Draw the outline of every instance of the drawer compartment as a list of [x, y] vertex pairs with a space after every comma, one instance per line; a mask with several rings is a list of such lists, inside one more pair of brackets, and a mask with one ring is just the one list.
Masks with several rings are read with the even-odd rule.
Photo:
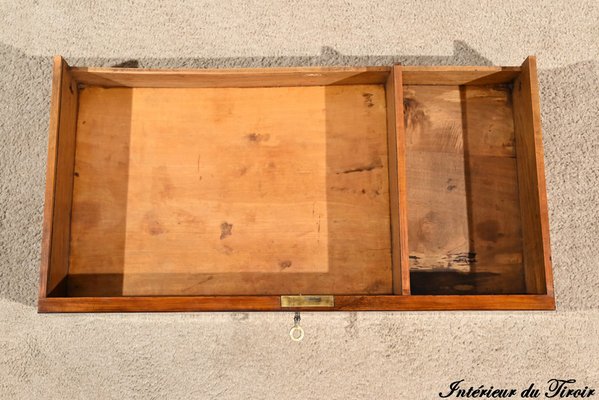
[[80, 91], [73, 196], [68, 290], [70, 295], [236, 295], [319, 293], [391, 293], [391, 271], [385, 98], [383, 85], [350, 85], [249, 88], [85, 88]]
[[310, 302], [281, 302], [281, 297], [311, 295], [331, 299], [317, 307], [322, 310], [541, 309], [554, 308], [534, 57], [520, 67], [398, 67], [201, 70], [148, 70], [71, 67], [55, 57], [39, 306], [40, 311], [153, 311], [310, 309]]

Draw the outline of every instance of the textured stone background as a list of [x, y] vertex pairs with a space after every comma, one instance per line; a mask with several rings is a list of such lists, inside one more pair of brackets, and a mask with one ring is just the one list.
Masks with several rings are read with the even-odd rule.
[[[472, 384], [519, 387], [557, 377], [572, 377], [599, 389], [599, 125], [599, 2], [575, 0], [569, 2], [463, 1], [440, 4], [434, 1], [234, 2], [121, 2], [37, 1], [15, 2], [1, 0], [0, 5], [0, 393], [2, 399], [130, 399], [176, 398], [289, 399], [432, 399], [452, 380], [465, 379]], [[558, 308], [556, 312], [340, 313], [303, 313], [306, 341], [293, 344], [286, 335], [292, 321], [291, 313], [225, 313], [105, 315], [37, 315], [36, 308], [51, 71], [51, 55], [62, 54], [70, 64], [107, 66], [134, 59], [140, 67], [231, 67], [262, 66], [428, 64], [519, 65], [528, 54], [538, 55], [554, 271]]]

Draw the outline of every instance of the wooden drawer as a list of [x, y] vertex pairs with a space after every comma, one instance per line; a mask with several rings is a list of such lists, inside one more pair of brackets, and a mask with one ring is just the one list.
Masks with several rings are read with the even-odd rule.
[[475, 309], [554, 309], [554, 303], [535, 57], [529, 57], [521, 67], [376, 67], [209, 70], [153, 70], [69, 67], [60, 56], [54, 59], [54, 69], [40, 287], [39, 312], [246, 310], [436, 310]]

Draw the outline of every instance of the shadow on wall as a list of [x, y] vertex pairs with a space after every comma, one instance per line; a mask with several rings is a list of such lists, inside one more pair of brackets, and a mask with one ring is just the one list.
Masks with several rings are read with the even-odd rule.
[[386, 66], [398, 63], [406, 65], [472, 65], [489, 66], [493, 63], [462, 41], [454, 41], [453, 55], [447, 56], [390, 55], [362, 56], [345, 55], [328, 46], [323, 46], [320, 55], [312, 56], [242, 57], [218, 58], [160, 58], [128, 59], [124, 60], [99, 58], [67, 58], [66, 61], [71, 65], [100, 66], [107, 66], [129, 68], [242, 68], [275, 67], [322, 66]]
[[[595, 114], [599, 104], [596, 94], [599, 90], [598, 62], [591, 60], [555, 69], [539, 71], [545, 148], [545, 156], [551, 228], [554, 271], [559, 309], [587, 309], [599, 307], [599, 276], [596, 272], [597, 260], [587, 249], [599, 247], [596, 208], [592, 206], [599, 198], [599, 187], [592, 184], [599, 179], [596, 165], [591, 161], [599, 158], [599, 144], [588, 139], [597, 137], [599, 128]], [[37, 305], [40, 248], [51, 78], [51, 57], [32, 57], [11, 46], [0, 44], [0, 188], [0, 298], [30, 306]], [[494, 65], [463, 41], [454, 41], [453, 55], [447, 56], [390, 55], [355, 56], [342, 54], [329, 47], [323, 47], [320, 55], [314, 56], [219, 58], [148, 58], [140, 59], [67, 57], [67, 62], [72, 65], [153, 68], [221, 68], [360, 65], [390, 65], [396, 63], [407, 65]]]

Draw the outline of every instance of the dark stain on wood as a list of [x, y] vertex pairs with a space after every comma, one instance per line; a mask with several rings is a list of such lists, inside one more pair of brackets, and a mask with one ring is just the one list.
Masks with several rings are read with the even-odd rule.
[[453, 184], [453, 181], [450, 177], [447, 181], [447, 191], [450, 192], [451, 192], [457, 188], [457, 185]]
[[381, 194], [380, 190], [376, 189], [371, 191], [369, 191], [363, 188], [364, 189], [358, 190], [354, 189], [350, 189], [346, 187], [331, 186], [330, 189], [332, 191], [347, 193], [355, 194], [368, 195], [370, 194], [371, 197], [375, 197], [380, 195]]
[[152, 236], [159, 235], [165, 233], [165, 231], [161, 224], [157, 221], [152, 221], [148, 223], [148, 231]]
[[348, 169], [344, 170], [340, 172], [337, 172], [337, 174], [347, 174], [351, 173], [368, 172], [373, 170], [378, 169], [383, 167], [382, 162], [378, 159], [376, 160], [375, 160], [369, 164]]
[[146, 230], [149, 234], [153, 236], [160, 235], [166, 232], [166, 230], [160, 222], [156, 216], [154, 212], [150, 211], [144, 215], [143, 220], [143, 224]]
[[441, 271], [410, 271], [411, 287], [412, 295], [441, 295], [464, 294], [488, 294], [485, 290], [483, 284], [493, 279], [497, 279], [499, 274], [488, 272], [475, 273], [471, 272], [462, 272], [447, 270]]
[[344, 187], [340, 187], [332, 186], [329, 188], [334, 191], [344, 192], [348, 191], [348, 188]]
[[373, 97], [374, 95], [371, 93], [363, 93], [364, 102], [366, 105], [366, 106], [370, 108], [374, 106]]
[[406, 97], [403, 102], [404, 110], [404, 122], [406, 126], [410, 125], [414, 126], [423, 124], [429, 122], [429, 118], [426, 114], [422, 109], [421, 105], [416, 99]]
[[410, 267], [412, 269], [424, 271], [436, 270], [440, 270], [463, 269], [463, 267], [469, 267], [477, 262], [477, 256], [476, 252], [460, 252], [458, 253], [451, 253], [440, 255], [437, 257], [429, 257], [423, 258], [413, 255], [409, 255]]
[[282, 270], [290, 268], [292, 266], [292, 262], [288, 260], [284, 260], [279, 263], [279, 266]]
[[211, 275], [206, 278], [199, 281], [184, 289], [183, 288], [183, 292], [189, 292], [189, 291], [197, 286], [201, 285], [213, 279], [213, 276]]
[[448, 257], [448, 262], [451, 264], [468, 264], [468, 265], [472, 264], [476, 262], [476, 253], [474, 252], [465, 252], [463, 253], [449, 254]]
[[222, 240], [226, 238], [227, 237], [232, 235], [232, 232], [233, 224], [229, 224], [228, 222], [223, 222], [220, 227], [221, 232], [220, 236], [220, 240]]
[[268, 134], [251, 133], [246, 136], [246, 138], [252, 143], [259, 143], [268, 141], [270, 139], [270, 135]]
[[476, 225], [476, 232], [478, 236], [482, 239], [486, 241], [494, 242], [494, 243], [498, 241], [498, 239], [504, 236], [500, 231], [500, 223], [496, 220], [487, 220], [482, 222], [481, 222]]

